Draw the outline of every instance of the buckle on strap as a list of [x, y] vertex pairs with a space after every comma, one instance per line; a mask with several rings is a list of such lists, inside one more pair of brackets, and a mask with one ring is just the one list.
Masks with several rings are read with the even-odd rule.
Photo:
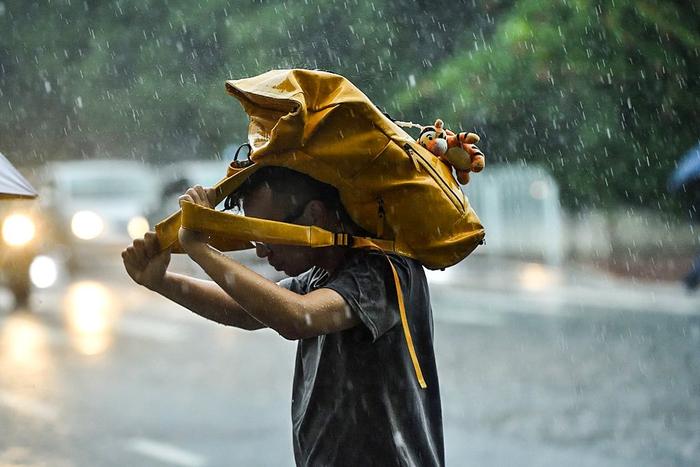
[[335, 233], [334, 236], [334, 246], [344, 246], [348, 247], [352, 246], [353, 241], [353, 237], [346, 233]]

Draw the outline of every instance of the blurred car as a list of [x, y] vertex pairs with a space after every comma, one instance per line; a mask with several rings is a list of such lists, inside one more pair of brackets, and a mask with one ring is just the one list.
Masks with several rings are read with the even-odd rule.
[[148, 216], [149, 223], [153, 226], [179, 209], [178, 199], [188, 188], [198, 184], [204, 187], [211, 187], [226, 176], [229, 161], [217, 160], [188, 160], [171, 164], [160, 168], [160, 190], [157, 204]]
[[0, 275], [14, 296], [16, 307], [22, 307], [27, 304], [31, 290], [30, 267], [41, 250], [42, 243], [45, 239], [42, 233], [45, 229], [37, 201], [29, 199], [19, 200], [4, 200], [0, 205]]
[[29, 299], [32, 283], [38, 287], [49, 287], [55, 283], [58, 273], [55, 261], [47, 256], [39, 255], [52, 230], [44, 223], [44, 216], [36, 199], [37, 193], [28, 180], [12, 164], [4, 155], [0, 152], [0, 282], [9, 287], [14, 299], [15, 310], [25, 308]]
[[49, 163], [43, 169], [39, 183], [40, 198], [52, 216], [58, 242], [67, 249], [69, 266], [77, 266], [101, 253], [113, 254], [128, 244], [135, 238], [141, 237], [150, 227], [146, 215], [152, 210], [157, 200], [159, 183], [153, 170], [146, 164], [131, 160], [80, 160]]

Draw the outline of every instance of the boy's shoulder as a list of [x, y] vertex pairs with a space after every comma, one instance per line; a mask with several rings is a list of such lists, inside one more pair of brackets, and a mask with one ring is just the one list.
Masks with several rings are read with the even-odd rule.
[[278, 282], [279, 285], [294, 292], [304, 294], [316, 289], [323, 287], [330, 282], [350, 277], [354, 278], [361, 282], [365, 278], [376, 282], [380, 277], [389, 280], [393, 277], [389, 260], [401, 278], [413, 280], [416, 276], [420, 279], [425, 280], [425, 272], [420, 261], [393, 253], [385, 253], [381, 251], [365, 249], [352, 250], [338, 268], [333, 275], [316, 266], [294, 277], [288, 277]]
[[380, 251], [364, 249], [352, 250], [332, 276], [320, 267], [313, 267], [297, 276], [284, 279], [277, 284], [297, 293], [303, 294], [325, 286], [330, 282], [350, 276], [362, 280], [363, 276], [374, 281], [383, 276], [385, 280], [389, 280], [392, 276], [389, 260], [400, 276], [408, 276], [412, 278], [416, 276], [425, 277], [424, 271], [421, 263], [413, 259], [392, 253], [385, 253]]
[[374, 282], [379, 283], [394, 283], [394, 275], [392, 269], [396, 271], [402, 285], [410, 287], [413, 283], [425, 281], [425, 274], [422, 264], [417, 260], [396, 254], [373, 250], [362, 249], [353, 252], [332, 276], [328, 278], [328, 282], [337, 281], [348, 281], [366, 284]]

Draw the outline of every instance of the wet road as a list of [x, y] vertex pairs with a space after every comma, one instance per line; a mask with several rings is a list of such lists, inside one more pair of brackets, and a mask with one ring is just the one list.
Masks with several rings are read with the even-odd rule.
[[[696, 300], [674, 301], [642, 284], [635, 288], [604, 287], [584, 274], [572, 282], [566, 271], [553, 273], [534, 264], [507, 273], [524, 276], [504, 278], [504, 269], [476, 261], [473, 268], [431, 275], [438, 363], [441, 379], [448, 465], [509, 466], [692, 466], [700, 459], [700, 316]], [[40, 291], [34, 298], [32, 314], [7, 312], [7, 293], [0, 293], [0, 466], [258, 466], [292, 466], [289, 405], [295, 346], [270, 331], [243, 332], [208, 322], [128, 282], [117, 265], [107, 263], [49, 290]], [[479, 273], [481, 288], [453, 287]]]

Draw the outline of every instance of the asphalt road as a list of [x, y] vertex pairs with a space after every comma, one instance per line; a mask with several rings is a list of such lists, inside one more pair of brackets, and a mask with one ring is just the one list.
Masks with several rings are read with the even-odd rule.
[[[290, 398], [295, 346], [270, 331], [245, 332], [210, 323], [128, 282], [116, 263], [105, 263], [34, 296], [31, 313], [7, 311], [8, 295], [0, 289], [0, 466], [293, 466], [290, 436]], [[471, 271], [457, 269], [449, 278], [431, 274], [438, 365], [441, 380], [448, 466], [692, 466], [700, 460], [700, 318], [691, 305], [656, 299], [644, 301], [644, 296], [613, 287], [604, 290], [580, 280], [575, 291], [562, 295], [564, 284], [555, 279], [548, 289], [537, 289], [550, 272], [535, 269], [521, 287], [497, 286], [504, 271], [476, 264], [481, 278], [495, 277], [488, 287], [468, 287]]]

